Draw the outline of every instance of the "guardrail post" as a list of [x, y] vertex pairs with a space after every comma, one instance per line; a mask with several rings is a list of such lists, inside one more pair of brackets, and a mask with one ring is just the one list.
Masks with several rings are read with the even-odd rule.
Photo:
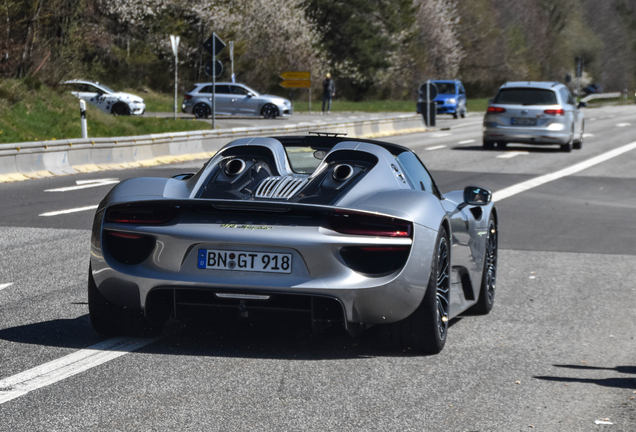
[[85, 138], [84, 139], [88, 138], [87, 131], [86, 109], [86, 104], [84, 100], [80, 98], [80, 106], [81, 122], [82, 138]]

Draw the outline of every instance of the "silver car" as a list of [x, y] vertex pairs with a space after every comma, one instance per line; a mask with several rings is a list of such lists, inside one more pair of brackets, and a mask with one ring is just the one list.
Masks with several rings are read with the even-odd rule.
[[488, 107], [483, 124], [483, 149], [491, 149], [495, 146], [505, 148], [507, 144], [512, 142], [517, 143], [542, 145], [549, 144], [559, 144], [562, 151], [570, 152], [572, 148], [581, 149], [583, 144], [584, 124], [584, 113], [579, 109], [587, 105], [583, 102], [577, 104], [566, 86], [557, 82], [510, 82], [503, 85]]
[[[282, 97], [271, 95], [261, 95], [254, 90], [242, 84], [220, 82], [216, 84], [215, 99], [215, 113], [222, 115], [257, 116], [273, 119], [279, 116], [286, 117], [292, 115], [292, 105], [290, 101]], [[185, 94], [182, 110], [185, 113], [192, 114], [199, 118], [206, 118], [212, 114], [212, 83], [197, 83], [194, 88]]]
[[382, 325], [403, 348], [422, 353], [439, 353], [446, 342], [450, 319], [469, 309], [477, 313], [489, 313], [494, 303], [497, 263], [498, 216], [487, 190], [472, 186], [442, 194], [418, 156], [408, 148], [384, 142], [331, 136], [245, 138], [228, 143], [197, 172], [168, 178], [135, 178], [119, 183], [99, 204], [93, 224], [88, 289], [90, 320], [100, 334], [134, 333], [141, 330], [158, 331], [169, 318], [189, 319], [195, 316], [252, 319], [287, 314], [301, 314], [318, 330], [331, 325], [342, 326], [352, 335], [373, 325]]

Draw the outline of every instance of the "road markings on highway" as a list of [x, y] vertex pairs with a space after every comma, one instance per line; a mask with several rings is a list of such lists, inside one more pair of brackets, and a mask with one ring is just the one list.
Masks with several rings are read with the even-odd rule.
[[500, 190], [493, 193], [492, 201], [496, 202], [550, 182], [579, 172], [596, 165], [621, 155], [630, 151], [636, 149], [636, 142], [633, 142], [569, 167], [552, 173], [534, 178]]
[[592, 137], [595, 135], [591, 133], [585, 133], [581, 136], [583, 136], [583, 138], [587, 138]]
[[425, 150], [429, 151], [431, 150], [435, 150], [444, 148], [448, 147], [445, 145], [437, 145], [439, 146], [434, 146], [425, 148]]
[[12, 283], [3, 283], [5, 284], [0, 284], [0, 290], [4, 289], [14, 284]]
[[471, 126], [479, 124], [483, 124], [483, 122], [481, 121], [476, 121], [478, 122], [474, 122], [464, 123], [459, 125], [453, 126], [452, 127], [453, 130], [459, 128]]
[[44, 213], [40, 214], [39, 216], [47, 217], [78, 212], [93, 210], [97, 209], [98, 205], [91, 205], [93, 206], [89, 206], [77, 208], [63, 210]]
[[620, 123], [616, 124], [616, 127], [626, 127], [631, 125], [631, 123]]
[[119, 337], [110, 339], [87, 348], [4, 379], [0, 380], [0, 405], [4, 403], [29, 393], [34, 390], [48, 386], [139, 349], [154, 342], [160, 338], [137, 338]]
[[433, 134], [432, 137], [440, 138], [441, 137], [451, 136], [453, 134], [450, 132], [438, 132]]
[[526, 155], [530, 153], [527, 151], [512, 151], [511, 152], [507, 152], [507, 153], [496, 157], [498, 158], [507, 159], [515, 157], [519, 155]]
[[475, 142], [477, 140], [471, 139], [467, 140], [460, 141], [457, 143], [461, 145], [463, 144], [467, 144]]
[[109, 178], [107, 179], [85, 180], [80, 180], [76, 181], [76, 186], [72, 186], [53, 189], [44, 190], [44, 192], [62, 192], [71, 191], [90, 188], [103, 186], [107, 185], [116, 184], [120, 182], [117, 178]]

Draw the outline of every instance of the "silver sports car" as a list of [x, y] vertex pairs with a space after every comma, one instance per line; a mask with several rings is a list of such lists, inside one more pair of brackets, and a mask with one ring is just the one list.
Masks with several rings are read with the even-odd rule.
[[342, 325], [352, 335], [373, 325], [381, 325], [406, 349], [421, 353], [439, 353], [446, 343], [449, 320], [465, 311], [488, 314], [494, 303], [497, 262], [498, 218], [488, 190], [472, 186], [443, 195], [416, 154], [407, 148], [385, 142], [348, 138], [332, 134], [312, 134], [304, 137], [243, 138], [227, 144], [198, 171], [169, 178], [135, 178], [120, 183], [111, 190], [98, 207], [93, 223], [88, 290], [91, 323], [99, 333], [110, 334], [158, 332], [169, 318], [184, 319], [198, 315], [222, 317], [228, 314], [249, 319], [265, 314], [303, 313], [317, 331], [329, 325]]

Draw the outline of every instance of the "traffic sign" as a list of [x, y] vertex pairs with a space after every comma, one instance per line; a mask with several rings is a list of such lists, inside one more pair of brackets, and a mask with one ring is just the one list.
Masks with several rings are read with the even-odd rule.
[[203, 44], [203, 48], [210, 54], [215, 56], [219, 54], [223, 50], [226, 45], [214, 32], [213, 35], [208, 38]]
[[222, 63], [218, 60], [209, 60], [204, 66], [204, 68], [206, 75], [210, 77], [214, 75], [215, 77], [219, 77], [222, 73], [223, 71], [223, 67]]
[[419, 90], [420, 98], [426, 101], [427, 95], [428, 97], [427, 102], [432, 102], [436, 98], [439, 93], [438, 88], [435, 83], [431, 82], [432, 81], [427, 81], [421, 85]]
[[285, 80], [280, 83], [281, 87], [288, 88], [310, 88], [311, 86], [311, 81], [309, 80]]
[[295, 71], [297, 72], [287, 71], [289, 72], [284, 72], [279, 76], [284, 80], [310, 80], [311, 76], [310, 72], [306, 71]]

